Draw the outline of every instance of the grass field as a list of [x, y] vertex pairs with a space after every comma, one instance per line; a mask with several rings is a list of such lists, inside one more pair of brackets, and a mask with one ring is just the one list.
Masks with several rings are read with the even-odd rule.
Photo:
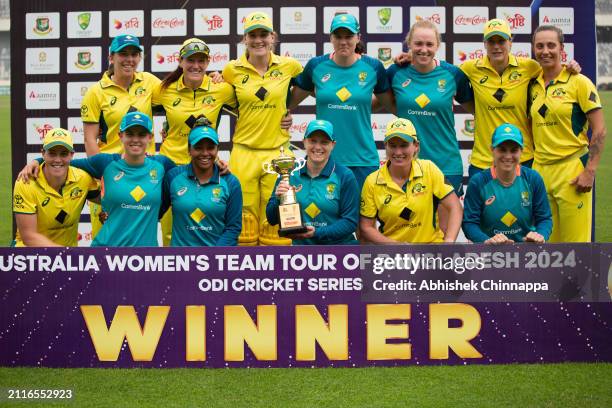
[[[336, 407], [457, 406], [612, 407], [612, 364], [541, 364], [534, 365], [379, 368], [347, 369], [242, 369], [220, 370], [193, 369], [165, 370], [141, 369], [122, 370], [88, 369], [0, 368], [0, 406], [8, 406], [143, 407], [227, 406], [238, 407]], [[612, 142], [608, 139], [608, 145], [598, 171], [596, 240], [606, 242], [612, 241]], [[51, 403], [19, 402], [12, 405], [6, 401], [6, 390], [10, 388], [39, 388], [72, 389], [76, 398], [70, 403]], [[10, 154], [6, 153], [0, 164], [0, 239], [7, 244], [12, 237], [11, 188], [12, 183]], [[8, 97], [0, 97], [0, 150], [10, 152], [10, 117]], [[612, 92], [602, 93], [603, 105], [612, 107]], [[612, 108], [606, 111], [607, 128], [612, 132]]]

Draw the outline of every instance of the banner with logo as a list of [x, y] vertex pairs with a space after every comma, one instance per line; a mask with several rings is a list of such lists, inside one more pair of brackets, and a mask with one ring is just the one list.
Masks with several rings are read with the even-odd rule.
[[611, 244], [577, 245], [510, 245], [497, 247], [476, 245], [333, 247], [219, 248], [61, 249], [0, 249], [0, 366], [93, 367], [328, 367], [565, 362], [612, 362]]
[[[40, 1], [25, 0], [11, 5], [12, 90], [12, 119], [13, 175], [17, 173], [28, 159], [38, 156], [43, 138], [47, 131], [58, 125], [68, 128], [75, 137], [77, 157], [84, 156], [83, 129], [79, 111], [81, 99], [89, 86], [99, 80], [107, 65], [108, 48], [113, 37], [124, 33], [139, 36], [145, 51], [139, 68], [163, 77], [178, 65], [180, 45], [185, 38], [196, 36], [206, 40], [211, 49], [209, 70], [220, 70], [244, 51], [241, 41], [242, 19], [253, 10], [263, 10], [271, 16], [279, 36], [277, 51], [282, 55], [294, 57], [304, 65], [314, 56], [330, 52], [329, 31], [331, 20], [336, 13], [348, 12], [358, 16], [367, 53], [389, 67], [392, 57], [406, 48], [403, 42], [411, 24], [419, 20], [429, 20], [437, 25], [443, 37], [437, 58], [456, 64], [485, 55], [481, 36], [485, 20], [498, 17], [507, 19], [515, 35], [511, 52], [520, 56], [530, 56], [531, 33], [540, 24], [553, 24], [563, 29], [566, 39], [564, 61], [575, 59], [581, 64], [582, 72], [595, 81], [596, 72], [594, 2], [587, 2], [576, 8], [571, 0], [509, 0], [490, 6], [482, 6], [482, 2], [470, 0], [445, 2], [443, 6], [432, 0], [415, 1], [408, 5], [400, 0], [391, 0], [380, 6], [357, 1], [339, 1], [333, 6], [316, 7], [300, 0], [261, 3], [261, 7], [232, 0], [207, 2], [206, 8], [184, 1], [171, 2], [158, 0], [124, 2], [93, 0], [83, 7], [73, 3], [56, 0]], [[456, 106], [456, 130], [466, 174], [475, 130], [474, 118]], [[292, 144], [301, 149], [305, 125], [315, 116], [314, 99], [309, 97], [294, 113], [294, 123], [290, 130]], [[228, 160], [234, 118], [224, 114], [218, 130], [221, 138], [220, 157]], [[371, 122], [380, 157], [384, 159], [383, 134], [390, 114], [373, 114]], [[79, 228], [81, 245], [88, 245], [91, 229], [87, 222]], [[156, 142], [161, 143], [162, 116], [154, 119]]]

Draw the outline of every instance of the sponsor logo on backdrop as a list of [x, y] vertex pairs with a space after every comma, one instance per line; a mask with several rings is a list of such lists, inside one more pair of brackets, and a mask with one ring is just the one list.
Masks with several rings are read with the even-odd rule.
[[393, 56], [398, 55], [402, 50], [402, 43], [399, 42], [395, 43], [386, 43], [368, 42], [367, 47], [367, 54], [372, 57], [380, 60], [386, 68], [390, 66], [393, 62]]
[[109, 11], [109, 35], [113, 37], [124, 34], [129, 34], [140, 37], [144, 35], [144, 10], [127, 10], [125, 11]]
[[26, 118], [26, 136], [27, 144], [34, 144], [36, 145], [41, 144], [43, 139], [50, 130], [57, 127], [60, 127], [60, 117], [50, 117], [46, 118]]
[[26, 48], [26, 69], [25, 67], [26, 74], [57, 74], [60, 72], [59, 53], [59, 47], [52, 47], [50, 48]]
[[187, 9], [168, 9], [164, 10], [151, 10], [151, 36], [186, 36], [187, 30], [186, 17]]
[[220, 8], [216, 9], [211, 8], [207, 9], [194, 9], [194, 31], [195, 35], [229, 35], [229, 21], [230, 15], [229, 8]]
[[[360, 16], [359, 11], [359, 7], [324, 7], [324, 21], [323, 25], [324, 33], [329, 34], [330, 30], [331, 22], [334, 16], [338, 14], [350, 14], [354, 15], [361, 24]], [[363, 32], [363, 27], [361, 29]]]
[[529, 58], [531, 58], [531, 44], [529, 43], [522, 43], [516, 42], [512, 44], [512, 51], [511, 49], [512, 54], [518, 57]]
[[291, 57], [299, 61], [303, 66], [312, 58], [316, 56], [316, 43], [281, 43], [280, 49], [280, 53], [282, 56]]
[[280, 30], [281, 34], [312, 34], [316, 33], [316, 7], [281, 7], [280, 11], [281, 19]]
[[67, 106], [68, 109], [80, 109], [82, 100], [89, 87], [96, 82], [69, 82], [66, 84]]
[[[274, 20], [273, 9], [270, 7], [258, 7], [254, 8], [237, 8], [237, 24], [236, 29], [237, 34], [242, 35], [243, 33], [243, 26], [246, 16], [251, 13], [256, 11], [260, 11], [265, 13], [271, 18], [274, 24]], [[276, 25], [273, 26], [276, 28]]]
[[151, 70], [154, 72], [166, 72], [173, 71], [179, 63], [180, 57], [179, 53], [180, 45], [153, 45], [151, 48]]
[[367, 33], [402, 33], [402, 7], [367, 7]]
[[68, 58], [67, 69], [67, 73], [88, 73], [101, 72], [101, 47], [67, 47], [67, 60]]
[[390, 114], [371, 114], [371, 126], [374, 136], [375, 141], [383, 141], [387, 123], [393, 120], [394, 116]]
[[412, 26], [415, 22], [424, 20], [429, 21], [433, 23], [437, 26], [440, 33], [445, 33], [446, 23], [446, 11], [445, 7], [410, 7], [410, 26]]
[[292, 141], [302, 141], [307, 126], [310, 121], [315, 119], [315, 114], [293, 114], [293, 123], [289, 129], [289, 133]]
[[208, 44], [210, 48], [209, 65], [207, 70], [212, 71], [216, 70], [218, 71], [222, 71], [223, 67], [229, 62], [230, 58], [230, 53], [229, 44]]
[[60, 105], [59, 100], [60, 93], [59, 82], [55, 82], [51, 83], [26, 83], [26, 109], [59, 109]]
[[83, 128], [82, 121], [80, 117], [68, 117], [68, 125], [67, 129], [72, 133], [73, 137], [73, 143], [78, 144], [84, 143]]
[[101, 11], [89, 11], [87, 12], [67, 12], [67, 34], [68, 38], [97, 38], [101, 37]]
[[60, 37], [60, 29], [59, 25], [60, 21], [59, 17], [59, 13], [26, 13], [26, 39], [56, 39]]
[[488, 7], [453, 7], [453, 31], [456, 33], [475, 33], [482, 34], [484, 28], [484, 24], [488, 21], [489, 17], [488, 12]]
[[531, 11], [529, 7], [497, 7], [496, 12], [497, 18], [505, 19], [508, 23], [511, 29], [513, 34], [527, 34], [531, 33]]
[[484, 56], [486, 51], [485, 50], [482, 42], [476, 42], [472, 43], [466, 42], [455, 42], [453, 45], [453, 64], [458, 65], [468, 60], [476, 59], [480, 58]]
[[539, 24], [554, 25], [562, 29], [564, 34], [574, 34], [574, 9], [571, 7], [541, 7], [539, 11]]

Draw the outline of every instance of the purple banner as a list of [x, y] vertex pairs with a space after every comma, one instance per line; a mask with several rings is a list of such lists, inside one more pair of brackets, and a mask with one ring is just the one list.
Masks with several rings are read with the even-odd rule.
[[[612, 362], [612, 307], [608, 285], [612, 244], [584, 245], [519, 245], [500, 248], [480, 245], [357, 247], [279, 247], [259, 248], [21, 249], [7, 248], [0, 250], [0, 366], [93, 367], [330, 367], [557, 362], [568, 361]], [[426, 253], [440, 259], [440, 268], [416, 269], [397, 262], [379, 273], [373, 270], [382, 252], [397, 260], [397, 255], [410, 254], [414, 259]], [[427, 286], [414, 293], [400, 287], [376, 289], [375, 283], [409, 280], [419, 287], [442, 271], [450, 283], [475, 281], [457, 293], [457, 288]], [[485, 254], [503, 253], [505, 261], [517, 259], [519, 264], [482, 261], [483, 268], [467, 273], [456, 262], [466, 265], [467, 257]], [[523, 286], [491, 288], [483, 285], [484, 280], [518, 282]], [[525, 291], [528, 282], [551, 282], [547, 290]], [[511, 301], [492, 302], [493, 295], [514, 296]], [[455, 260], [450, 270], [443, 269], [447, 258]], [[527, 272], [526, 262], [536, 266], [537, 273]], [[572, 282], [568, 289], [556, 284], [565, 280]], [[519, 302], [521, 292], [530, 300]], [[553, 267], [555, 258], [563, 267]]]

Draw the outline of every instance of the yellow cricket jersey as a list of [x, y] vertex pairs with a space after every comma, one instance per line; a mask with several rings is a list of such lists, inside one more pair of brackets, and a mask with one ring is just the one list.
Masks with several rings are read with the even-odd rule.
[[165, 110], [169, 129], [166, 138], [160, 147], [160, 153], [171, 159], [177, 164], [185, 164], [190, 162], [187, 146], [187, 141], [191, 128], [196, 120], [204, 115], [216, 130], [218, 124], [222, 105], [237, 106], [233, 87], [227, 83], [213, 83], [209, 77], [205, 76], [201, 85], [198, 89], [194, 90], [185, 86], [183, 82], [183, 75], [177, 81], [172, 83], [166, 88], [162, 88], [161, 83], [153, 90], [152, 105], [162, 105]]
[[231, 61], [224, 67], [223, 74], [225, 81], [234, 87], [238, 103], [239, 115], [233, 137], [233, 143], [242, 144], [254, 149], [270, 149], [277, 148], [287, 142], [290, 138], [288, 131], [280, 128], [280, 121], [287, 111], [287, 100], [291, 80], [302, 72], [302, 67], [298, 61], [292, 58], [271, 54], [268, 70], [262, 77], [248, 61], [246, 55], [242, 55], [239, 59]]
[[[114, 83], [106, 72], [100, 81], [90, 87], [84, 97], [81, 106], [81, 118], [84, 123], [99, 123], [101, 132], [98, 142], [101, 153], [121, 153], [123, 148], [119, 135], [120, 122], [125, 114], [132, 110], [137, 110], [147, 114], [152, 118], [151, 100], [154, 88], [159, 84], [160, 80], [155, 76], [146, 72], [137, 72], [132, 84], [127, 90]], [[156, 152], [153, 142], [149, 148], [150, 153]]]
[[[84, 171], [73, 167], [69, 167], [66, 183], [62, 188], [61, 193], [49, 186], [42, 170], [46, 164], [42, 163], [38, 178], [26, 184], [21, 181], [15, 183], [13, 198], [13, 212], [19, 214], [37, 214], [37, 231], [59, 245], [72, 246], [77, 246], [78, 225], [82, 209], [89, 193], [99, 191], [99, 186], [97, 181]], [[25, 246], [17, 230], [15, 241], [17, 246]], [[94, 198], [99, 194], [93, 194]]]
[[530, 89], [531, 104], [529, 110], [529, 114], [532, 120], [532, 126], [535, 148], [535, 162], [542, 164], [549, 164], [571, 157], [579, 157], [587, 153], [589, 144], [587, 133], [589, 125], [586, 114], [591, 111], [602, 107], [596, 88], [589, 78], [581, 74], [571, 74], [564, 68], [554, 81], [545, 85], [542, 74], [533, 80]]
[[437, 242], [443, 242], [443, 233], [440, 229], [436, 219], [437, 203], [453, 191], [453, 186], [445, 182], [444, 175], [434, 163], [428, 160], [413, 159], [410, 175], [405, 191], [392, 180], [386, 164], [366, 178], [362, 191], [360, 215], [364, 217], [377, 219], [380, 223], [380, 230], [383, 235], [400, 242], [426, 243]]
[[520, 161], [526, 161], [533, 158], [533, 143], [526, 112], [527, 106], [527, 92], [530, 80], [538, 75], [541, 69], [538, 63], [534, 60], [515, 56], [511, 54], [509, 58], [509, 65], [500, 76], [491, 65], [487, 56], [477, 59], [464, 62], [460, 67], [469, 79], [474, 90], [475, 108], [475, 141], [470, 164], [482, 169], [491, 167], [493, 161], [490, 148], [492, 135], [496, 127], [504, 123], [510, 123], [515, 125], [522, 131], [524, 142], [524, 149]]

